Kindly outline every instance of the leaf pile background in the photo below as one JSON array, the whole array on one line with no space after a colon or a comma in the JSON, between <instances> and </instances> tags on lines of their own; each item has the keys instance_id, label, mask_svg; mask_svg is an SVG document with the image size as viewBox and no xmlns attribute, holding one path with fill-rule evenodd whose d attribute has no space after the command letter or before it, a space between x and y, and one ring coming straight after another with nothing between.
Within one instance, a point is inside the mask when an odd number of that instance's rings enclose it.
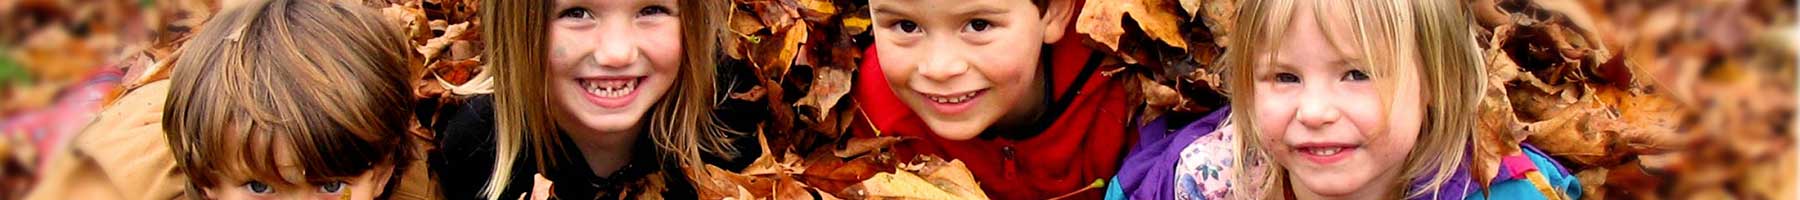
<instances>
[{"instance_id":1,"label":"leaf pile background","mask_svg":"<svg viewBox=\"0 0 1800 200\"><path fill-rule=\"evenodd\" d=\"M1576 174L1584 185L1583 198L1616 199L1750 199L1795 198L1795 141L1796 41L1794 0L1725 1L1509 0L1470 0L1470 10L1478 27L1474 27L1488 64L1487 90L1481 102L1474 160L1479 177L1492 177L1500 156L1519 154L1521 142L1541 149ZM1236 0L1089 0L1076 24L1077 30L1089 35L1091 44L1116 53L1140 81L1136 87L1145 100L1145 117L1171 113L1201 113L1224 102L1217 63L1229 40Z\"/></svg>"},{"instance_id":2,"label":"leaf pile background","mask_svg":"<svg viewBox=\"0 0 1800 200\"><path fill-rule=\"evenodd\" d=\"M1488 90L1482 100L1475 156L1481 173L1491 174L1496 157L1519 152L1518 144L1527 142L1553 156L1581 179L1586 197L1606 199L1652 199L1795 198L1795 141L1796 47L1795 0L1706 1L1702 0L1633 1L1613 0L1470 0L1478 42L1487 54ZM872 198L986 198L960 161L918 157L905 164L883 149L908 137L852 137L845 134L861 111L846 95L872 35L866 0L729 0L733 6L721 37L721 101L718 109L726 124L751 136L759 148L744 166L700 166L688 171L706 176L696 187L704 197L749 199ZM35 168L110 99L148 82L167 78L166 69L182 43L218 8L238 0L13 0L0 3L0 108L0 199L11 199L30 186ZM1226 103L1220 84L1218 61L1227 48L1237 0L1086 0L1072 27L1086 36L1091 47L1112 53L1107 65L1130 66L1103 74L1136 80L1128 86L1143 103L1143 117L1198 115ZM422 74L414 81L421 119L432 122L437 108L459 104L462 97L491 92L491 79L483 72L477 0L370 0L364 2L404 28L416 48L412 66ZM433 136L421 126L413 132L420 137Z\"/></svg>"}]
</instances>

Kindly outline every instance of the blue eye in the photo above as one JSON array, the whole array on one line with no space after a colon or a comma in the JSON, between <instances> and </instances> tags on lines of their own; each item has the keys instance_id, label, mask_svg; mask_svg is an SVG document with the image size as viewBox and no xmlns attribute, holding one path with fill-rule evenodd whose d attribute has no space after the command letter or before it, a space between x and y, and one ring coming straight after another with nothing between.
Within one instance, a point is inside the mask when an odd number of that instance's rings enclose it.
<instances>
[{"instance_id":1,"label":"blue eye","mask_svg":"<svg viewBox=\"0 0 1800 200\"><path fill-rule=\"evenodd\" d=\"M1274 76L1275 81L1281 83L1296 83L1300 82L1300 78L1296 75L1291 73L1279 73Z\"/></svg>"},{"instance_id":2,"label":"blue eye","mask_svg":"<svg viewBox=\"0 0 1800 200\"><path fill-rule=\"evenodd\" d=\"M244 188L244 189L254 194L264 195L274 193L273 189L267 184L263 183L259 181L250 181L241 186Z\"/></svg>"},{"instance_id":3,"label":"blue eye","mask_svg":"<svg viewBox=\"0 0 1800 200\"><path fill-rule=\"evenodd\" d=\"M1346 72L1341 79L1345 81L1366 81L1370 79L1369 75L1365 72L1361 70L1351 70Z\"/></svg>"},{"instance_id":4,"label":"blue eye","mask_svg":"<svg viewBox=\"0 0 1800 200\"><path fill-rule=\"evenodd\" d=\"M342 192L347 183L341 181L332 182L320 185L318 189L320 193L337 194Z\"/></svg>"}]
</instances>

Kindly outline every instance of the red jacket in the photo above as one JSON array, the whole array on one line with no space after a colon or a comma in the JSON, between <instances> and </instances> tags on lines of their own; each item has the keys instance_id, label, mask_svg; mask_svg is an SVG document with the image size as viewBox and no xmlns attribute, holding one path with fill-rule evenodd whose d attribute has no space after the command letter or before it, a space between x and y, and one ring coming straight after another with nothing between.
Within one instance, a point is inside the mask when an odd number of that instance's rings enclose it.
<instances>
[{"instance_id":1,"label":"red jacket","mask_svg":"<svg viewBox=\"0 0 1800 200\"><path fill-rule=\"evenodd\" d=\"M953 141L936 136L917 115L895 96L882 73L874 47L866 51L865 60L855 79L853 96L866 114L853 122L859 124L871 124L883 134L915 138L893 146L897 158L910 159L917 154L935 155L949 159L960 159L968 166L989 197L999 199L1044 199L1066 194L1085 188L1097 180L1111 178L1131 144L1129 138L1136 138L1135 131L1129 128L1131 111L1123 85L1127 79L1123 77L1110 77L1099 74L1110 69L1098 67L1084 75L1080 74L1089 63L1094 51L1083 45L1078 34L1071 32L1051 47L1052 84L1057 91L1046 93L1052 98L1060 98L1079 76L1089 76L1067 107L1046 109L1063 111L1043 133L1020 140L998 137L991 139L975 138L963 141ZM1076 195L1077 199L1099 199L1106 188L1100 187ZM864 125L856 125L851 131L858 136L875 136L875 131Z\"/></svg>"}]
</instances>

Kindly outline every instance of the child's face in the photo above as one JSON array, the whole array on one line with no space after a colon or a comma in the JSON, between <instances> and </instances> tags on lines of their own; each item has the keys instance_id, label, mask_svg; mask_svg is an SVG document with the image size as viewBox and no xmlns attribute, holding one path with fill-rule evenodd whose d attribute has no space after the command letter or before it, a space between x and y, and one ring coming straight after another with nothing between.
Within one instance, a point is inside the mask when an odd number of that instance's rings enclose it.
<instances>
[{"instance_id":1,"label":"child's face","mask_svg":"<svg viewBox=\"0 0 1800 200\"><path fill-rule=\"evenodd\" d=\"M680 70L682 50L680 25L674 0L556 0L553 6L549 25L549 71L551 100L558 110L554 117L562 130L579 133L590 133L634 131L648 109L669 90Z\"/></svg>"},{"instance_id":2,"label":"child's face","mask_svg":"<svg viewBox=\"0 0 1800 200\"><path fill-rule=\"evenodd\" d=\"M330 181L310 182L305 180L303 169L289 148L275 148L275 163L280 175L292 180L259 180L250 176L251 172L221 172L214 182L221 184L202 188L209 199L236 200L259 199L323 199L339 200L343 199L364 200L374 199L382 194L391 174L392 166L378 166L353 177L344 177Z\"/></svg>"},{"instance_id":3,"label":"child's face","mask_svg":"<svg viewBox=\"0 0 1800 200\"><path fill-rule=\"evenodd\" d=\"M1403 164L1419 135L1424 114L1416 59L1400 59L1397 66L1364 66L1365 54L1355 41L1351 21L1345 18L1349 13L1339 5L1324 1L1298 1L1290 22L1287 26L1273 57L1263 53L1263 64L1256 68L1254 88L1256 120L1262 145L1289 173L1290 186L1297 197L1344 197L1381 198L1398 179ZM1370 67L1388 69L1389 73L1378 81L1371 78ZM1391 93L1384 94L1378 87L1391 86ZM1314 6L1328 6L1315 11Z\"/></svg>"},{"instance_id":4,"label":"child's face","mask_svg":"<svg viewBox=\"0 0 1800 200\"><path fill-rule=\"evenodd\" d=\"M1021 111L1041 104L1043 91L1039 77L1039 54L1047 40L1045 34L1048 30L1037 6L1027 0L873 0L873 16L878 27L874 33L882 70L895 94L911 109L919 114L934 133L947 139L962 140L972 138L1000 120L1015 119L1027 114Z\"/></svg>"}]
</instances>

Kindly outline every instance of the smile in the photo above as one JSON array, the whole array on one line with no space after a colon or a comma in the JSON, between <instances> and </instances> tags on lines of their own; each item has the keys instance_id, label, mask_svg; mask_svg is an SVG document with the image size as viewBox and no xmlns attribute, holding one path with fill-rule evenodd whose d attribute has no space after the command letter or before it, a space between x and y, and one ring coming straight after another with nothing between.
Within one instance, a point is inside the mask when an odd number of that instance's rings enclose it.
<instances>
[{"instance_id":1,"label":"smile","mask_svg":"<svg viewBox=\"0 0 1800 200\"><path fill-rule=\"evenodd\" d=\"M974 91L961 93L946 95L941 95L926 93L921 92L920 94L925 97L929 100L941 104L958 104L963 103L972 99L980 95L986 89Z\"/></svg>"},{"instance_id":2,"label":"smile","mask_svg":"<svg viewBox=\"0 0 1800 200\"><path fill-rule=\"evenodd\" d=\"M640 78L608 78L604 79L577 79L578 83L589 93L595 96L601 97L612 98L623 97L635 91L635 86L639 83Z\"/></svg>"}]
</instances>

